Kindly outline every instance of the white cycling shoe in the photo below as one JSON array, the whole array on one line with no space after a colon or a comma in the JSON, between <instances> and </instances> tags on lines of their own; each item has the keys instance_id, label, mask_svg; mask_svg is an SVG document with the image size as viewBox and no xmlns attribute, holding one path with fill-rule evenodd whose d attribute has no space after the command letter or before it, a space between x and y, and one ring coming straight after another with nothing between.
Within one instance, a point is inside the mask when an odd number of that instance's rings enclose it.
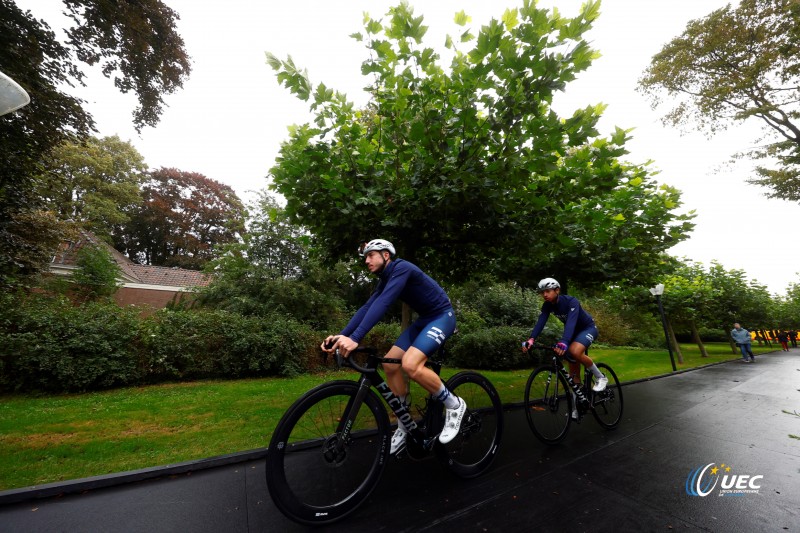
<instances>
[{"instance_id":1,"label":"white cycling shoe","mask_svg":"<svg viewBox=\"0 0 800 533\"><path fill-rule=\"evenodd\" d=\"M439 437L439 441L444 444L451 442L458 434L463 417L467 407L466 402L461 398L459 398L459 406L453 409L446 409L444 428Z\"/></svg>"},{"instance_id":2,"label":"white cycling shoe","mask_svg":"<svg viewBox=\"0 0 800 533\"><path fill-rule=\"evenodd\" d=\"M596 392L601 392L606 389L608 382L608 378L605 376L600 377L591 389Z\"/></svg>"},{"instance_id":3,"label":"white cycling shoe","mask_svg":"<svg viewBox=\"0 0 800 533\"><path fill-rule=\"evenodd\" d=\"M397 453L405 447L407 438L407 432L399 426L392 436L390 450L390 454L393 455Z\"/></svg>"}]
</instances>

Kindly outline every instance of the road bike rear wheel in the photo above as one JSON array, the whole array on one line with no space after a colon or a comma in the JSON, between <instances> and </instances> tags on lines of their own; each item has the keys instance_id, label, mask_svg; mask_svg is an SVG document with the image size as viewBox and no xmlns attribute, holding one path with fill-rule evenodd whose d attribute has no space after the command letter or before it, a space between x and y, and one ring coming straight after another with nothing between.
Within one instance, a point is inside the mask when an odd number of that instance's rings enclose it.
<instances>
[{"instance_id":1,"label":"road bike rear wheel","mask_svg":"<svg viewBox=\"0 0 800 533\"><path fill-rule=\"evenodd\" d=\"M546 444L557 444L565 438L569 427L571 413L573 409L573 399L566 379L551 366L543 366L534 370L531 374L526 385L524 400L525 411L529 426L536 437Z\"/></svg>"},{"instance_id":2,"label":"road bike rear wheel","mask_svg":"<svg viewBox=\"0 0 800 533\"><path fill-rule=\"evenodd\" d=\"M277 508L290 519L306 524L316 525L334 522L352 512L367 498L378 482L387 462L389 454L390 424L384 405L373 391L368 391L361 406L353 406L359 387L355 381L333 381L319 386L306 393L289 408L275 429L268 450L266 462L266 475L269 492ZM350 429L350 436L346 439L342 435L349 411L355 407L359 409Z\"/></svg>"},{"instance_id":3,"label":"road bike rear wheel","mask_svg":"<svg viewBox=\"0 0 800 533\"><path fill-rule=\"evenodd\" d=\"M454 394L465 401L467 406L458 435L450 442L446 444L436 443L435 449L437 457L450 470L460 478L471 478L478 476L488 468L496 457L503 430L503 414L502 403L496 390L489 380L480 374L473 372L460 372L448 380L446 386ZM442 424L443 426L444 409L442 409Z\"/></svg>"},{"instance_id":4,"label":"road bike rear wheel","mask_svg":"<svg viewBox=\"0 0 800 533\"><path fill-rule=\"evenodd\" d=\"M608 379L608 383L605 390L601 392L595 392L591 390L595 379L592 374L588 392L590 394L592 409L592 413L599 424L606 429L612 429L616 428L622 418L623 406L623 399L622 390L618 379L615 373L607 364L597 362L597 366Z\"/></svg>"}]
</instances>

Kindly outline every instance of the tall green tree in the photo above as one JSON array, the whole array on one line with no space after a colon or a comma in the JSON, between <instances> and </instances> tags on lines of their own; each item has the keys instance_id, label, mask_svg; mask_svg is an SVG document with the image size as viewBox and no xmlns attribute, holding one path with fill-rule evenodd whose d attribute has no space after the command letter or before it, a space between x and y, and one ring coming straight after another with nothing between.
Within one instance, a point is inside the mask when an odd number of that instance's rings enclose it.
<instances>
[{"instance_id":1,"label":"tall green tree","mask_svg":"<svg viewBox=\"0 0 800 533\"><path fill-rule=\"evenodd\" d=\"M120 286L121 269L107 249L99 245L92 244L80 248L77 255L77 268L71 277L76 295L86 301L90 301L108 297L114 294Z\"/></svg>"},{"instance_id":2,"label":"tall green tree","mask_svg":"<svg viewBox=\"0 0 800 533\"><path fill-rule=\"evenodd\" d=\"M710 134L752 118L764 125L765 135L761 145L747 154L758 160L777 161L777 167L756 166L757 176L750 181L769 188L767 196L800 202L800 49L800 4L795 0L742 0L737 7L730 5L714 11L704 18L691 21L682 34L671 41L656 55L640 80L640 90L651 97L654 108L667 102L674 106L664 117L665 123L678 126L698 125Z\"/></svg>"},{"instance_id":3,"label":"tall green tree","mask_svg":"<svg viewBox=\"0 0 800 533\"><path fill-rule=\"evenodd\" d=\"M190 71L189 59L175 27L179 16L159 0L64 0L67 14L76 24L66 30L66 41L61 42L47 23L20 9L13 0L0 0L0 69L20 84L31 96L31 103L17 112L0 117L0 265L0 283L7 284L17 277L32 274L44 267L58 238L48 238L61 232L57 217L46 215L35 192L35 178L42 174L42 164L49 151L64 142L84 138L94 130L94 122L90 113L83 107L84 101L69 94L70 88L84 84L83 64L99 65L106 76L113 77L116 87L122 92L134 92L140 104L133 112L133 122L137 129L157 124L163 105L163 96L179 90Z\"/></svg>"},{"instance_id":4,"label":"tall green tree","mask_svg":"<svg viewBox=\"0 0 800 533\"><path fill-rule=\"evenodd\" d=\"M290 58L282 60L268 53L268 62L277 73L277 80L302 100L310 101L314 122L293 127L271 172L273 187L287 199L286 211L293 221L307 227L325 250L335 257L351 256L356 242L379 236L395 241L401 255L424 266L445 282L485 273L527 281L547 271L586 285L624 276L645 277L660 253L686 237L692 215L675 215L680 193L669 187L657 190L646 168L621 162L628 133L620 128L608 137L599 136L596 126L604 107L593 104L562 118L551 109L552 99L598 56L583 37L599 13L599 2L587 2L574 19L538 8L527 0L520 9L509 10L474 33L466 27L471 19L462 11L454 17L460 34L444 43L453 57L447 69L439 65L439 52L422 44L427 27L406 2L390 9L385 21L364 16L364 32L352 36L365 44L370 56L362 64L362 73L370 78L370 104L359 110L343 95L321 83L315 86Z\"/></svg>"},{"instance_id":5,"label":"tall green tree","mask_svg":"<svg viewBox=\"0 0 800 533\"><path fill-rule=\"evenodd\" d=\"M800 283L796 282L789 285L784 296L776 299L773 303L775 307L775 311L774 315L775 321L775 325L781 328L795 331L800 330Z\"/></svg>"},{"instance_id":6,"label":"tall green tree","mask_svg":"<svg viewBox=\"0 0 800 533\"><path fill-rule=\"evenodd\" d=\"M223 245L237 241L244 229L245 209L241 201L230 186L218 182L198 173L181 171L173 168L162 168L148 172L142 187L143 202L131 209L129 222L120 225L114 230L114 247L136 262L161 266L174 266L197 270L202 269L206 262L216 256Z\"/></svg>"},{"instance_id":7,"label":"tall green tree","mask_svg":"<svg viewBox=\"0 0 800 533\"><path fill-rule=\"evenodd\" d=\"M199 302L203 305L251 316L269 317L276 313L294 318L321 329L341 327L346 307L343 299L353 287L349 281L350 271L344 263L339 263L332 268L328 265L322 267L314 259L309 249L309 237L305 229L290 222L275 198L262 191L254 204L249 207L247 230L242 236L242 241L226 244L219 254L206 265L205 269L213 275L212 282L199 293Z\"/></svg>"},{"instance_id":8,"label":"tall green tree","mask_svg":"<svg viewBox=\"0 0 800 533\"><path fill-rule=\"evenodd\" d=\"M691 332L693 341L698 345L702 357L709 357L699 334L698 324L703 325L709 315L709 310L712 305L714 294L713 287L702 265L688 262L676 268L674 273L664 279L665 288L662 300L665 311L673 328L677 323L687 326ZM675 342L675 348L678 354L679 362L683 362L679 345Z\"/></svg>"},{"instance_id":9,"label":"tall green tree","mask_svg":"<svg viewBox=\"0 0 800 533\"><path fill-rule=\"evenodd\" d=\"M90 137L84 142L64 142L49 153L45 159L45 172L37 181L37 193L44 201L45 208L55 213L63 220L72 220L99 236L110 237L114 226L126 223L130 217L125 213L141 201L140 185L146 167L143 156L128 142L122 141L116 136L102 138Z\"/></svg>"},{"instance_id":10,"label":"tall green tree","mask_svg":"<svg viewBox=\"0 0 800 533\"><path fill-rule=\"evenodd\" d=\"M287 279L298 278L308 263L310 238L305 229L292 223L276 199L265 191L261 191L252 210L243 239L246 246L246 255L251 262L264 268L270 277Z\"/></svg>"}]
</instances>

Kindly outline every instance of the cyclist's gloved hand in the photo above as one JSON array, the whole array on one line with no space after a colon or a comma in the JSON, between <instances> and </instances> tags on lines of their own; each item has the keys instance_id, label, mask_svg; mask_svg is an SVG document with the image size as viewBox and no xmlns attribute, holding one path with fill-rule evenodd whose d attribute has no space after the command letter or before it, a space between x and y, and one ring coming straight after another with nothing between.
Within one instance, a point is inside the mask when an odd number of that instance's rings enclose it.
<instances>
[{"instance_id":1,"label":"cyclist's gloved hand","mask_svg":"<svg viewBox=\"0 0 800 533\"><path fill-rule=\"evenodd\" d=\"M568 348L568 346L563 342L558 342L555 347L556 347L556 349L561 351L562 352L566 352Z\"/></svg>"},{"instance_id":2,"label":"cyclist's gloved hand","mask_svg":"<svg viewBox=\"0 0 800 533\"><path fill-rule=\"evenodd\" d=\"M529 338L528 340L522 343L522 347L523 351L526 351L530 349L535 343L535 339L533 338Z\"/></svg>"}]
</instances>

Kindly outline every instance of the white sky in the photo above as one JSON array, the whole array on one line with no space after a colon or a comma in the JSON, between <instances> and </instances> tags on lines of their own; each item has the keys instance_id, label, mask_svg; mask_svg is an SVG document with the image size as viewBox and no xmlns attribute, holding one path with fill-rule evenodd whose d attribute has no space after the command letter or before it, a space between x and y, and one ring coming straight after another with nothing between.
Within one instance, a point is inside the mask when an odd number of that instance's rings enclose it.
<instances>
[{"instance_id":1,"label":"white sky","mask_svg":"<svg viewBox=\"0 0 800 533\"><path fill-rule=\"evenodd\" d=\"M244 0L163 0L180 15L179 29L193 62L193 71L183 89L169 97L159 125L137 134L130 123L135 98L118 94L110 82L97 75L77 94L87 100L102 136L116 134L135 145L152 169L164 166L197 172L231 186L244 200L268 185L266 176L290 125L309 121L308 106L279 85L263 54L268 50L284 60L290 54L299 68L307 69L311 81L344 92L359 105L367 101L361 88L370 81L360 75L360 63L368 56L364 45L347 36L361 30L364 11L379 19L400 0L296 0L287 2ZM791 282L800 282L796 234L800 205L763 197L763 189L746 183L749 167L744 161L724 167L731 154L748 148L761 132L759 123L746 124L710 139L698 133L684 135L661 124L659 118L668 108L652 111L646 99L635 91L638 78L664 44L682 32L689 20L702 17L728 3L721 0L675 0L668 2L633 0L604 0L599 18L588 37L602 56L557 99L555 107L565 117L575 109L602 102L609 105L600 124L600 133L607 136L615 127L635 128L626 159L637 164L652 160L652 168L661 171L657 180L681 189L685 210L697 210L696 227L690 239L669 252L707 265L715 259L727 269L738 269L780 295ZM444 53L444 35L457 36L463 31L452 22L454 13L463 9L472 19L473 34L492 17L500 18L505 8L521 6L521 0L409 0L417 15L424 15L429 30L424 43ZM60 0L17 0L17 4L59 29ZM557 6L564 16L574 16L582 2L574 0L541 0L539 7Z\"/></svg>"}]
</instances>

